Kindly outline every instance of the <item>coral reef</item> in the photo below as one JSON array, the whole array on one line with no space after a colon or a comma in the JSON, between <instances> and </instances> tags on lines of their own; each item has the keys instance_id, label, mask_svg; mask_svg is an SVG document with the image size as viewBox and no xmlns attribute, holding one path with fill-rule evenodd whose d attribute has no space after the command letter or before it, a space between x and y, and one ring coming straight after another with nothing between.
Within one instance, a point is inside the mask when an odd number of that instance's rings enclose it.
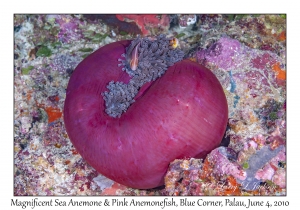
<instances>
[{"instance_id":1,"label":"coral reef","mask_svg":"<svg viewBox=\"0 0 300 210\"><path fill-rule=\"evenodd\" d=\"M195 15L153 15L28 15L14 14L14 156L14 195L286 195L286 188L286 87L286 19L284 15L241 15L197 14L195 23ZM185 58L202 64L211 69L221 83L227 98L230 117L226 134L230 144L213 150L205 159L178 159L171 163L165 177L165 187L143 190L129 188L105 178L82 159L78 152L72 145L66 132L62 118L67 85L75 67L86 57L101 46L120 40L133 40L137 34L155 36L161 33L165 33L167 38L175 36L178 40L178 48L185 52ZM247 180L248 176L253 180L258 180L259 184L255 190L243 186L242 179ZM268 158L260 162L256 167L252 166L256 155L260 156L261 151L267 151Z\"/></svg>"}]
</instances>

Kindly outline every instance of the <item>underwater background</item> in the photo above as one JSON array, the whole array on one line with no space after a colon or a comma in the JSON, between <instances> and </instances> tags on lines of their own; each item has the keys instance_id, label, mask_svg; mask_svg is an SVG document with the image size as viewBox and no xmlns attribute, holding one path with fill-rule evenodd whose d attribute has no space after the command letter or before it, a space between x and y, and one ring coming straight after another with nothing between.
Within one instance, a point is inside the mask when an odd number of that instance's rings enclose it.
<instances>
[{"instance_id":1,"label":"underwater background","mask_svg":"<svg viewBox=\"0 0 300 210\"><path fill-rule=\"evenodd\" d=\"M56 14L46 15L27 15L15 14L14 20L14 195L286 195L286 15L282 14L255 15L247 14L186 14L116 15L112 14L84 15L60 15ZM204 160L194 159L180 159L171 163L165 178L165 186L157 189L145 190L132 189L108 179L100 174L85 162L72 145L65 130L62 113L68 81L75 67L87 56L102 46L119 40L132 39L138 36L153 36L163 34L179 39L179 48L185 52L185 58L203 65L210 69L218 78L226 95L229 109L229 119L224 144L210 153ZM248 180L247 184L239 180Z\"/></svg>"}]
</instances>

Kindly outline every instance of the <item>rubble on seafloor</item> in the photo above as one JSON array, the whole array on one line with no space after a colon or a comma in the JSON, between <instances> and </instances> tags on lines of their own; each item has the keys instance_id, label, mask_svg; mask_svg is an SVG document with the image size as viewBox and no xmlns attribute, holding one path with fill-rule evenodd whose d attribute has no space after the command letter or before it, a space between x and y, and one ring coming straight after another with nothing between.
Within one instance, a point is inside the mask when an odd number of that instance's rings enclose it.
<instances>
[{"instance_id":1,"label":"rubble on seafloor","mask_svg":"<svg viewBox=\"0 0 300 210\"><path fill-rule=\"evenodd\" d=\"M14 16L14 171L14 195L286 195L286 24L285 15L193 15L85 15L18 15ZM146 35L156 35L163 32L168 36L178 37L180 47L186 54L186 58L206 66L216 75L223 87L229 106L229 115L228 126L225 137L229 140L229 145L221 146L212 151L204 160L194 158L175 160L171 163L165 177L165 185L159 188L146 190L132 189L114 182L101 175L85 162L72 145L65 130L62 115L66 87L74 68L88 55L102 46L115 41L134 38L137 34Z\"/></svg>"}]
</instances>

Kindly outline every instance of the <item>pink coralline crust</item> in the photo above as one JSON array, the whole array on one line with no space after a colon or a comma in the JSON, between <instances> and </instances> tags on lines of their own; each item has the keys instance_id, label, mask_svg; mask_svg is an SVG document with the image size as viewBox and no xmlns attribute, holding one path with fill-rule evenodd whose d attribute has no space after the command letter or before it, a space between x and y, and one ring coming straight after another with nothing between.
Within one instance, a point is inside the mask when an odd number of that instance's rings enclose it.
<instances>
[{"instance_id":1,"label":"pink coralline crust","mask_svg":"<svg viewBox=\"0 0 300 210\"><path fill-rule=\"evenodd\" d=\"M246 142L248 143L244 145L244 150L248 150L249 148L253 148L255 151L257 149L257 145L258 146L256 142L252 140L248 141L250 142Z\"/></svg>"},{"instance_id":2,"label":"pink coralline crust","mask_svg":"<svg viewBox=\"0 0 300 210\"><path fill-rule=\"evenodd\" d=\"M282 137L278 136L272 136L268 138L268 140L270 143L271 150L272 149L274 149L281 145L286 145L286 142Z\"/></svg>"},{"instance_id":3,"label":"pink coralline crust","mask_svg":"<svg viewBox=\"0 0 300 210\"><path fill-rule=\"evenodd\" d=\"M257 70L252 70L245 73L243 77L249 78L248 79L247 84L248 82L248 88L252 90L262 90L263 86L269 86L269 80L267 79L268 74L266 70L264 73L263 73ZM260 84L262 85L258 85L258 81Z\"/></svg>"},{"instance_id":4,"label":"pink coralline crust","mask_svg":"<svg viewBox=\"0 0 300 210\"><path fill-rule=\"evenodd\" d=\"M230 147L236 151L240 151L242 148L238 145L243 145L245 142L246 141L245 138L244 138L240 135L233 134L231 135L230 136Z\"/></svg>"},{"instance_id":5,"label":"pink coralline crust","mask_svg":"<svg viewBox=\"0 0 300 210\"><path fill-rule=\"evenodd\" d=\"M161 28L168 26L170 21L168 15L155 15L151 14L147 15L131 14L119 14L115 16L122 21L128 20L129 21L134 21L138 26L141 30L143 35L148 35L150 34L149 29L152 28L156 28L163 27Z\"/></svg>"},{"instance_id":6,"label":"pink coralline crust","mask_svg":"<svg viewBox=\"0 0 300 210\"><path fill-rule=\"evenodd\" d=\"M276 60L268 53L264 53L263 55L259 56L256 57L251 60L251 62L254 68L260 69L262 70L266 69L268 65L271 66L275 64L276 62Z\"/></svg>"},{"instance_id":7,"label":"pink coralline crust","mask_svg":"<svg viewBox=\"0 0 300 210\"><path fill-rule=\"evenodd\" d=\"M219 148L216 148L209 154L207 158L209 158L210 162L214 165L214 173L215 173L222 176L222 175L226 174L227 175L231 175L235 178L241 180L245 180L246 176L246 174L244 170L240 168L242 167L235 162L232 162L224 155L219 151Z\"/></svg>"},{"instance_id":8,"label":"pink coralline crust","mask_svg":"<svg viewBox=\"0 0 300 210\"><path fill-rule=\"evenodd\" d=\"M203 196L205 195L203 191L203 188L205 188L205 183L190 182L192 183L189 186L189 188L188 195ZM213 189L213 187L215 186L211 185Z\"/></svg>"},{"instance_id":9,"label":"pink coralline crust","mask_svg":"<svg viewBox=\"0 0 300 210\"><path fill-rule=\"evenodd\" d=\"M203 63L208 62L221 68L228 71L240 66L243 62L243 58L242 54L245 53L242 51L241 44L238 40L232 39L226 37L222 37L217 42L212 45L207 49L201 50L197 52L197 56L198 62Z\"/></svg>"},{"instance_id":10,"label":"pink coralline crust","mask_svg":"<svg viewBox=\"0 0 300 210\"><path fill-rule=\"evenodd\" d=\"M279 161L284 162L286 162L286 154L285 150L286 149L282 150L276 155L277 156L273 158L270 162L271 163L274 165L278 165L278 163Z\"/></svg>"},{"instance_id":11,"label":"pink coralline crust","mask_svg":"<svg viewBox=\"0 0 300 210\"><path fill-rule=\"evenodd\" d=\"M277 170L274 175L272 179L273 183L277 185L281 188L286 188L286 170L281 168Z\"/></svg>"},{"instance_id":12,"label":"pink coralline crust","mask_svg":"<svg viewBox=\"0 0 300 210\"><path fill-rule=\"evenodd\" d=\"M261 80L263 85L269 85L267 78L275 80L275 76L272 70L272 66L277 62L281 63L277 55L271 52L266 52L250 48L244 45L237 40L226 37L221 37L218 41L214 43L207 49L199 50L196 54L197 59L199 63L206 65L214 66L223 70L227 71L236 70L240 72L234 74L232 78L237 78L242 77L240 79L247 77L249 85L254 87L248 87L251 89L256 86L254 81ZM253 70L244 72L239 69L248 69L253 67Z\"/></svg>"},{"instance_id":13,"label":"pink coralline crust","mask_svg":"<svg viewBox=\"0 0 300 210\"><path fill-rule=\"evenodd\" d=\"M240 143L244 145L243 150L239 151L237 161L241 165L249 160L249 158L264 146L265 146L267 141L265 136L261 135L263 134L260 134L248 139L248 141Z\"/></svg>"},{"instance_id":14,"label":"pink coralline crust","mask_svg":"<svg viewBox=\"0 0 300 210\"><path fill-rule=\"evenodd\" d=\"M75 41L83 37L80 29L79 26L81 23L78 19L69 17L68 15L51 15L47 17L50 18L55 18L56 23L58 23L60 27L60 30L57 36L60 41L65 43L69 43L73 41Z\"/></svg>"},{"instance_id":15,"label":"pink coralline crust","mask_svg":"<svg viewBox=\"0 0 300 210\"><path fill-rule=\"evenodd\" d=\"M196 52L197 62L204 65L217 72L229 71L229 74L225 74L224 80L220 75L221 83L232 93L237 94L236 98L245 98L245 104L250 104L257 103L257 101L251 99L256 99L261 100L266 94L272 94L278 98L277 94L282 90L276 90L279 86L283 86L276 77L276 73L273 65L278 64L277 68L283 68L284 60L276 54L272 52L267 52L260 50L251 48L241 43L237 40L226 37L222 37L216 42L209 46L208 49L202 49ZM233 100L233 107L236 108L241 105L238 100ZM242 111L239 113L246 113L246 111Z\"/></svg>"},{"instance_id":16,"label":"pink coralline crust","mask_svg":"<svg viewBox=\"0 0 300 210\"><path fill-rule=\"evenodd\" d=\"M102 191L101 195L115 195L113 196L117 195L121 195L122 191L126 189L127 189L127 187L118 183L115 182L111 187L107 188Z\"/></svg>"},{"instance_id":17,"label":"pink coralline crust","mask_svg":"<svg viewBox=\"0 0 300 210\"><path fill-rule=\"evenodd\" d=\"M269 164L265 165L263 169L259 169L256 173L255 178L259 180L265 181L267 180L271 180L275 172L274 168L268 163Z\"/></svg>"},{"instance_id":18,"label":"pink coralline crust","mask_svg":"<svg viewBox=\"0 0 300 210\"><path fill-rule=\"evenodd\" d=\"M265 135L264 137L262 134L259 134L253 137L253 141L259 145L257 146L261 146L265 145L266 141Z\"/></svg>"}]
</instances>

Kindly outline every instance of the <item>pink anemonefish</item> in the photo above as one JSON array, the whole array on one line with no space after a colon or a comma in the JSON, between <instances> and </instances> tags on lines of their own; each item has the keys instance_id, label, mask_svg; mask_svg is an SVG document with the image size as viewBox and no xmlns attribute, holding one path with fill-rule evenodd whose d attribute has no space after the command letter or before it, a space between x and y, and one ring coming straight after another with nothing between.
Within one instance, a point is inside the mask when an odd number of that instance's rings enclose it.
<instances>
[{"instance_id":1,"label":"pink anemonefish","mask_svg":"<svg viewBox=\"0 0 300 210\"><path fill-rule=\"evenodd\" d=\"M138 66L138 51L140 44L139 42L134 48L132 51L130 63L130 67L132 70L136 70Z\"/></svg>"}]
</instances>

